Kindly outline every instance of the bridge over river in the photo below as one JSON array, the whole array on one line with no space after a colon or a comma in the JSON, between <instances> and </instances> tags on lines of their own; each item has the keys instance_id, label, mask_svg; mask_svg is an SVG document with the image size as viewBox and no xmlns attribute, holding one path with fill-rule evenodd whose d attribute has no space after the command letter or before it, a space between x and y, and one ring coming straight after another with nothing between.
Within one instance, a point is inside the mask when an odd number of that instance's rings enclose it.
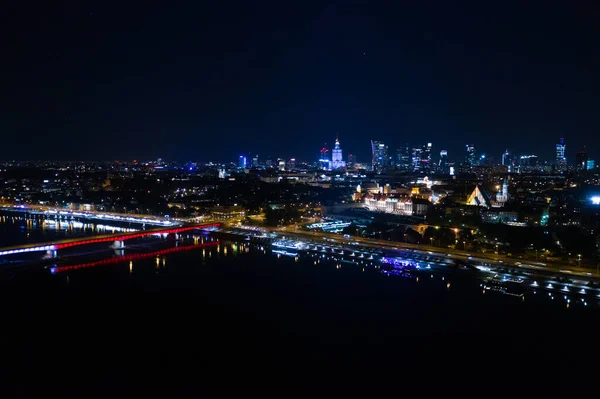
<instances>
[{"instance_id":1,"label":"bridge over river","mask_svg":"<svg viewBox=\"0 0 600 399\"><path fill-rule=\"evenodd\" d=\"M221 227L221 223L210 223L208 224L202 224L170 228L158 228L132 233L126 233L96 236L92 238L88 237L74 238L50 242L42 243L28 244L4 248L0 248L0 256L5 256L35 252L44 252L52 257L56 257L58 250L73 247L86 245L105 242L114 242L113 248L124 248L124 241L128 240L152 235L175 234L195 230L207 230Z\"/></svg>"}]
</instances>

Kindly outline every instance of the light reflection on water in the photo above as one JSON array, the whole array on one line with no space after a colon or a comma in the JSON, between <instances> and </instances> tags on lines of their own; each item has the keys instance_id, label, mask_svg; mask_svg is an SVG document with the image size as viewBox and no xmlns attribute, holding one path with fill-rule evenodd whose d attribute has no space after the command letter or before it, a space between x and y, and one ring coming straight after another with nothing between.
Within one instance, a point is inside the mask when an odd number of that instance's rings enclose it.
<instances>
[{"instance_id":1,"label":"light reflection on water","mask_svg":"<svg viewBox=\"0 0 600 399\"><path fill-rule=\"evenodd\" d=\"M598 299L583 297L579 292L557 297L551 293L540 293L527 286L520 292L513 292L510 287L493 288L488 280L488 274L458 273L450 270L417 268L400 270L385 268L377 261L365 262L355 258L337 256L326 257L305 251L290 255L275 253L267 246L242 242L222 242L212 237L206 238L206 243L200 243L199 236L187 236L171 248L134 254L125 254L105 260L55 268L55 272L75 273L84 268L124 268L133 279L138 272L149 266L148 259L159 278L169 263L168 272L177 274L183 270L191 271L192 275L208 268L219 267L225 263L232 265L233 271L237 266L252 270L253 267L272 267L279 273L296 273L300 270L317 274L335 270L340 279L345 280L350 274L367 282L378 277L389 277L390 284L397 284L400 291L405 284L414 284L415 289L440 294L462 296L475 301L482 297L501 303L521 304L525 306L530 303L542 303L566 309L598 306ZM335 280L333 280L331 289L335 291ZM136 261L135 273L132 265Z\"/></svg>"},{"instance_id":2,"label":"light reflection on water","mask_svg":"<svg viewBox=\"0 0 600 399\"><path fill-rule=\"evenodd\" d=\"M11 212L4 212L0 217L0 247L48 241L73 237L81 237L139 231L143 227L139 225L129 225L120 224L111 225L96 223L82 219L65 219L50 217L41 215L16 214Z\"/></svg>"}]
</instances>

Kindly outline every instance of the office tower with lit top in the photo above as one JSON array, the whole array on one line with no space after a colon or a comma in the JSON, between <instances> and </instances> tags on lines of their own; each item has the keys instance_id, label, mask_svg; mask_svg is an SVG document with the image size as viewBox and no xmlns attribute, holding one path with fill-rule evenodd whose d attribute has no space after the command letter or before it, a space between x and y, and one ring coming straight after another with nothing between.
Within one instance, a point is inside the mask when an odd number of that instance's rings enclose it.
<instances>
[{"instance_id":1,"label":"office tower with lit top","mask_svg":"<svg viewBox=\"0 0 600 399\"><path fill-rule=\"evenodd\" d=\"M561 172L566 171L567 167L566 148L566 146L564 142L564 138L560 138L559 143L556 144L556 167L559 172Z\"/></svg>"},{"instance_id":2,"label":"office tower with lit top","mask_svg":"<svg viewBox=\"0 0 600 399\"><path fill-rule=\"evenodd\" d=\"M296 166L296 162L295 158L291 158L288 163L288 169L291 170L295 170Z\"/></svg>"},{"instance_id":3,"label":"office tower with lit top","mask_svg":"<svg viewBox=\"0 0 600 399\"><path fill-rule=\"evenodd\" d=\"M245 169L247 165L247 158L245 156L241 155L240 154L239 159L238 167L242 169Z\"/></svg>"},{"instance_id":4,"label":"office tower with lit top","mask_svg":"<svg viewBox=\"0 0 600 399\"><path fill-rule=\"evenodd\" d=\"M388 148L383 142L379 141L371 141L372 159L372 165L375 172L379 174L383 172L387 169L388 161Z\"/></svg>"}]
</instances>

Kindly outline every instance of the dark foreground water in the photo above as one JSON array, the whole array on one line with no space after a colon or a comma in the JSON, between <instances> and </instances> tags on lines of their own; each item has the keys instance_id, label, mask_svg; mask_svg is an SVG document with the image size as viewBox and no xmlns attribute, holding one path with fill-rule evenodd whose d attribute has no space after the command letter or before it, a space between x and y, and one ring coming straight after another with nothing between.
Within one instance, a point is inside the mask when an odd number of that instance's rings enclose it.
<instances>
[{"instance_id":1,"label":"dark foreground water","mask_svg":"<svg viewBox=\"0 0 600 399\"><path fill-rule=\"evenodd\" d=\"M101 264L97 261L114 257L113 252L63 261L53 273L44 268L5 271L0 278L2 376L4 389L58 391L79 395L122 396L126 394L175 396L209 390L250 392L254 390L322 394L324 390L339 393L382 390L398 396L477 393L479 397L494 393L509 398L526 390L536 395L573 397L578 391L596 388L600 320L597 307L574 303L568 308L561 302L528 292L525 299L482 293L476 277L436 272L401 277L386 276L374 268L325 260L319 261L307 254L295 257L278 256L257 245L211 241L210 237L184 238L181 242L156 243L124 253L130 260Z\"/></svg>"}]
</instances>

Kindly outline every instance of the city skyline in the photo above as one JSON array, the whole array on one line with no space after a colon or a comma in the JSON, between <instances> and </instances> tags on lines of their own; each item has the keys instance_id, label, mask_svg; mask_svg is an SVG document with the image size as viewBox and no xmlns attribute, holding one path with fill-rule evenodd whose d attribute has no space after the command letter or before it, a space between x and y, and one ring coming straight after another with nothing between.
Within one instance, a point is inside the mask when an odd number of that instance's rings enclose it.
<instances>
[{"instance_id":1,"label":"city skyline","mask_svg":"<svg viewBox=\"0 0 600 399\"><path fill-rule=\"evenodd\" d=\"M0 127L5 134L0 159L174 159L227 159L245 151L307 159L333 132L340 132L345 148L362 160L370 156L365 140L380 140L395 145L407 142L418 145L416 138L423 137L437 149L447 149L451 158L469 143L489 153L499 144L497 158L507 146L514 152L535 151L541 159L551 159L553 148L544 142L566 136L570 159L586 144L592 158L598 158L600 123L594 114L598 104L596 71L600 66L591 33L599 30L591 13L582 12L583 5L567 4L554 8L518 3L519 14L509 6L441 4L433 17L427 5L337 5L325 4L288 6L283 4L241 5L233 12L218 5L212 8L196 5L186 10L164 7L124 5L117 13L101 5L10 9L9 26L20 40L6 49L7 81Z\"/></svg>"},{"instance_id":2,"label":"city skyline","mask_svg":"<svg viewBox=\"0 0 600 399\"><path fill-rule=\"evenodd\" d=\"M410 393L430 394L433 385L447 396L475 393L486 398L500 387L545 396L576 397L593 392L599 351L600 269L600 107L599 2L382 2L372 1L232 2L9 2L3 9L3 94L0 98L0 294L2 301L5 390L21 398L39 390L49 396L198 396L198 392L324 391L397 390L407 380Z\"/></svg>"},{"instance_id":3,"label":"city skyline","mask_svg":"<svg viewBox=\"0 0 600 399\"><path fill-rule=\"evenodd\" d=\"M564 136L552 143L553 154L547 158L540 156L541 152L530 150L519 152L507 147L502 152L492 151L486 151L471 144L466 144L462 151L457 154L450 154L446 148L434 148L434 143L428 142L421 145L414 145L407 143L397 146L381 140L370 140L370 156L358 160L358 163L375 165L375 158L387 159L389 164L398 166L402 169L408 169L403 163L412 163L417 162L408 160L417 156L414 152L418 152L420 157L422 152L427 152L427 164L432 166L439 165L440 161L446 163L450 162L458 164L465 162L475 165L487 163L498 165L509 165L515 162L518 163L520 158L529 158L534 157L540 162L544 162L550 165L556 165L560 170L569 165L574 165L573 160L584 151L586 159L593 160L586 146L579 150L571 149L572 157L567 156L570 154ZM332 161L332 157L336 150L340 152L338 133L334 145L330 147L327 143L320 149L318 159L321 163L324 160ZM356 153L361 151L354 151L347 154L352 156L354 162L357 162ZM285 159L285 157L267 155L266 159ZM380 155L375 147L381 145L385 154ZM299 160L310 163L314 160L310 157ZM343 160L340 153L338 159ZM339 165L333 169L341 169ZM407 152L403 157L402 152Z\"/></svg>"}]
</instances>

